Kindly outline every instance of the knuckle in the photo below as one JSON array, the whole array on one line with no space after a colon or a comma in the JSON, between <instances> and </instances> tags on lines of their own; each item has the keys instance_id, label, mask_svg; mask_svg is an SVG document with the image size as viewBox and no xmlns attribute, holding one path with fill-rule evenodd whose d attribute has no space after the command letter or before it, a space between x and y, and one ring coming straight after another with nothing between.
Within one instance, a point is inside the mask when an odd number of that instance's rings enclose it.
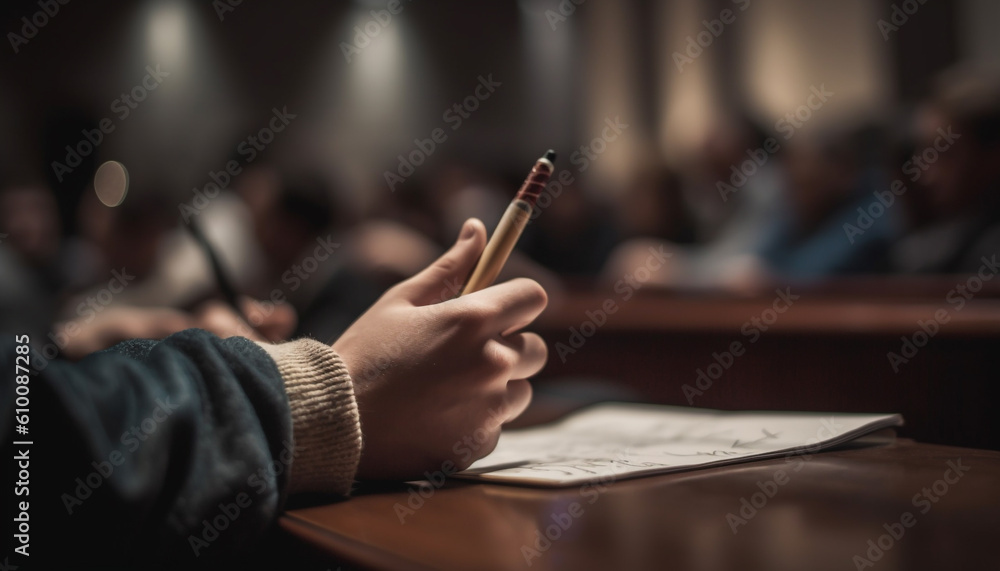
<instances>
[{"instance_id":1,"label":"knuckle","mask_svg":"<svg viewBox=\"0 0 1000 571\"><path fill-rule=\"evenodd\" d=\"M533 305L541 307L547 306L548 300L548 295L544 288L536 281L526 278L517 278L517 282L520 289L523 290L523 294Z\"/></svg>"},{"instance_id":2,"label":"knuckle","mask_svg":"<svg viewBox=\"0 0 1000 571\"><path fill-rule=\"evenodd\" d=\"M472 330L477 330L485 326L493 317L495 310L491 304L482 300L477 300L467 304L459 316L459 322L464 328Z\"/></svg>"},{"instance_id":3,"label":"knuckle","mask_svg":"<svg viewBox=\"0 0 1000 571\"><path fill-rule=\"evenodd\" d=\"M505 375L511 371L516 365L517 358L514 352L505 347L499 342L495 340L490 340L484 347L484 355L488 370L497 375Z\"/></svg>"},{"instance_id":4,"label":"knuckle","mask_svg":"<svg viewBox=\"0 0 1000 571\"><path fill-rule=\"evenodd\" d=\"M484 412L484 417L483 422L488 429L496 433L498 437L502 425L506 420L509 415L511 407L506 394L497 394L493 400L493 404L488 410Z\"/></svg>"},{"instance_id":5,"label":"knuckle","mask_svg":"<svg viewBox=\"0 0 1000 571\"><path fill-rule=\"evenodd\" d=\"M390 301L403 296L407 288L409 283L414 278L409 278L409 279L399 282L388 288L376 302L376 303L383 302L383 300L390 300Z\"/></svg>"}]
</instances>

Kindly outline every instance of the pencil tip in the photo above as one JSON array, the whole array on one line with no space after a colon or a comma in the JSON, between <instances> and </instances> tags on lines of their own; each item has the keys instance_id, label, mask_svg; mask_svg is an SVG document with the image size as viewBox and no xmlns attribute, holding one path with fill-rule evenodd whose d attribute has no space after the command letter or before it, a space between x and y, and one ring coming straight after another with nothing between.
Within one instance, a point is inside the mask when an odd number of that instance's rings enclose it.
<instances>
[{"instance_id":1,"label":"pencil tip","mask_svg":"<svg viewBox=\"0 0 1000 571\"><path fill-rule=\"evenodd\" d=\"M553 163L555 162L557 155L555 151L551 149L548 149L543 157Z\"/></svg>"}]
</instances>

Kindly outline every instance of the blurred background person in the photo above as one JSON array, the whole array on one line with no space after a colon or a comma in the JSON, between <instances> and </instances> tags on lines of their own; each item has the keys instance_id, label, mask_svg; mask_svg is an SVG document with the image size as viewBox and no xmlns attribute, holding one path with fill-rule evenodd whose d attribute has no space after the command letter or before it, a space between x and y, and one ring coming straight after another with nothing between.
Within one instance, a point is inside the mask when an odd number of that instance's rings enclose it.
<instances>
[{"instance_id":1,"label":"blurred background person","mask_svg":"<svg viewBox=\"0 0 1000 571\"><path fill-rule=\"evenodd\" d=\"M589 190L579 183L575 182L568 185L560 185L560 194L554 197L551 182L549 193L551 199L542 200L533 213L534 218L525 231L520 248L523 252L542 267L572 281L586 283L593 280L599 273L602 266L616 244L618 237L613 216L608 215L615 210L606 200L596 197L594 191Z\"/></svg>"},{"instance_id":2,"label":"blurred background person","mask_svg":"<svg viewBox=\"0 0 1000 571\"><path fill-rule=\"evenodd\" d=\"M944 73L936 80L932 93L919 106L913 118L913 143L902 156L900 177L906 182L908 190L903 196L910 214L908 231L893 249L893 263L902 272L937 273L967 273L976 271L984 264L980 259L1000 252L1000 172L996 165L1000 164L1000 76L983 70L959 68Z\"/></svg>"},{"instance_id":3,"label":"blurred background person","mask_svg":"<svg viewBox=\"0 0 1000 571\"><path fill-rule=\"evenodd\" d=\"M692 192L698 242L686 248L669 242L673 255L667 268L652 275L651 284L684 288L721 288L741 290L752 289L767 278L767 271L760 259L763 247L773 239L777 229L790 214L787 202L786 175L781 154L773 154L767 148L770 135L747 115L730 115L715 122L705 134L697 155L698 161L692 171ZM649 248L662 244L663 240L638 238L618 246L604 271L605 278L613 281L639 267ZM764 159L755 161L752 156L756 153ZM743 164L751 165L744 171Z\"/></svg>"},{"instance_id":4,"label":"blurred background person","mask_svg":"<svg viewBox=\"0 0 1000 571\"><path fill-rule=\"evenodd\" d=\"M70 277L67 268L69 261L63 248L61 222L55 197L50 189L42 183L31 182L0 187L0 282L0 329L11 330L19 327L40 336L53 318L56 303Z\"/></svg>"},{"instance_id":5,"label":"blurred background person","mask_svg":"<svg viewBox=\"0 0 1000 571\"><path fill-rule=\"evenodd\" d=\"M790 217L776 223L775 232L761 249L760 256L767 271L777 279L819 280L833 276L882 273L888 269L888 249L898 225L896 209L876 218L860 232L852 232L850 228L857 225L858 209L868 210L875 199L873 192L886 190L889 186L881 164L866 151L878 147L880 142L877 132L863 128L852 131L822 133L811 137L799 137L788 147L785 162L788 180Z\"/></svg>"}]
</instances>

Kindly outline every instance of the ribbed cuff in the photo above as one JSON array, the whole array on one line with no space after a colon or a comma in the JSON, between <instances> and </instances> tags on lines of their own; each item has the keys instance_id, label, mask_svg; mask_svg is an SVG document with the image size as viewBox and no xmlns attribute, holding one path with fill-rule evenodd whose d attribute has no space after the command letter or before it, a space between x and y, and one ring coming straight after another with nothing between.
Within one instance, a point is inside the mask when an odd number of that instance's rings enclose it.
<instances>
[{"instance_id":1,"label":"ribbed cuff","mask_svg":"<svg viewBox=\"0 0 1000 571\"><path fill-rule=\"evenodd\" d=\"M290 404L293 427L294 451L289 484L289 493L318 492L348 495L360 460L362 444L360 421L351 378L343 361L331 347L311 339L301 339L278 345L260 344L275 361L282 376Z\"/></svg>"}]
</instances>

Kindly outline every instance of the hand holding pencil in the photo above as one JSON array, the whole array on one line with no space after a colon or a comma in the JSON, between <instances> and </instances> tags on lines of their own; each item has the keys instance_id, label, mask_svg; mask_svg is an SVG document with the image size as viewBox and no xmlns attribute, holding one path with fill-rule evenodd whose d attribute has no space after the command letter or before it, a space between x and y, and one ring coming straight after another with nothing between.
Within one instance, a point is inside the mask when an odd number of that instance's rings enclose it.
<instances>
[{"instance_id":1,"label":"hand holding pencil","mask_svg":"<svg viewBox=\"0 0 1000 571\"><path fill-rule=\"evenodd\" d=\"M464 223L457 241L439 259L414 276L392 287L333 344L351 376L365 437L358 477L408 479L430 470L459 470L493 450L502 424L518 416L528 406L532 393L528 378L540 371L548 360L545 341L535 333L523 331L546 307L547 295L541 285L528 278L516 278L465 296L442 301L442 289L470 274L485 247L487 230L479 220L471 219ZM468 435L469 443L460 440Z\"/></svg>"}]
</instances>

